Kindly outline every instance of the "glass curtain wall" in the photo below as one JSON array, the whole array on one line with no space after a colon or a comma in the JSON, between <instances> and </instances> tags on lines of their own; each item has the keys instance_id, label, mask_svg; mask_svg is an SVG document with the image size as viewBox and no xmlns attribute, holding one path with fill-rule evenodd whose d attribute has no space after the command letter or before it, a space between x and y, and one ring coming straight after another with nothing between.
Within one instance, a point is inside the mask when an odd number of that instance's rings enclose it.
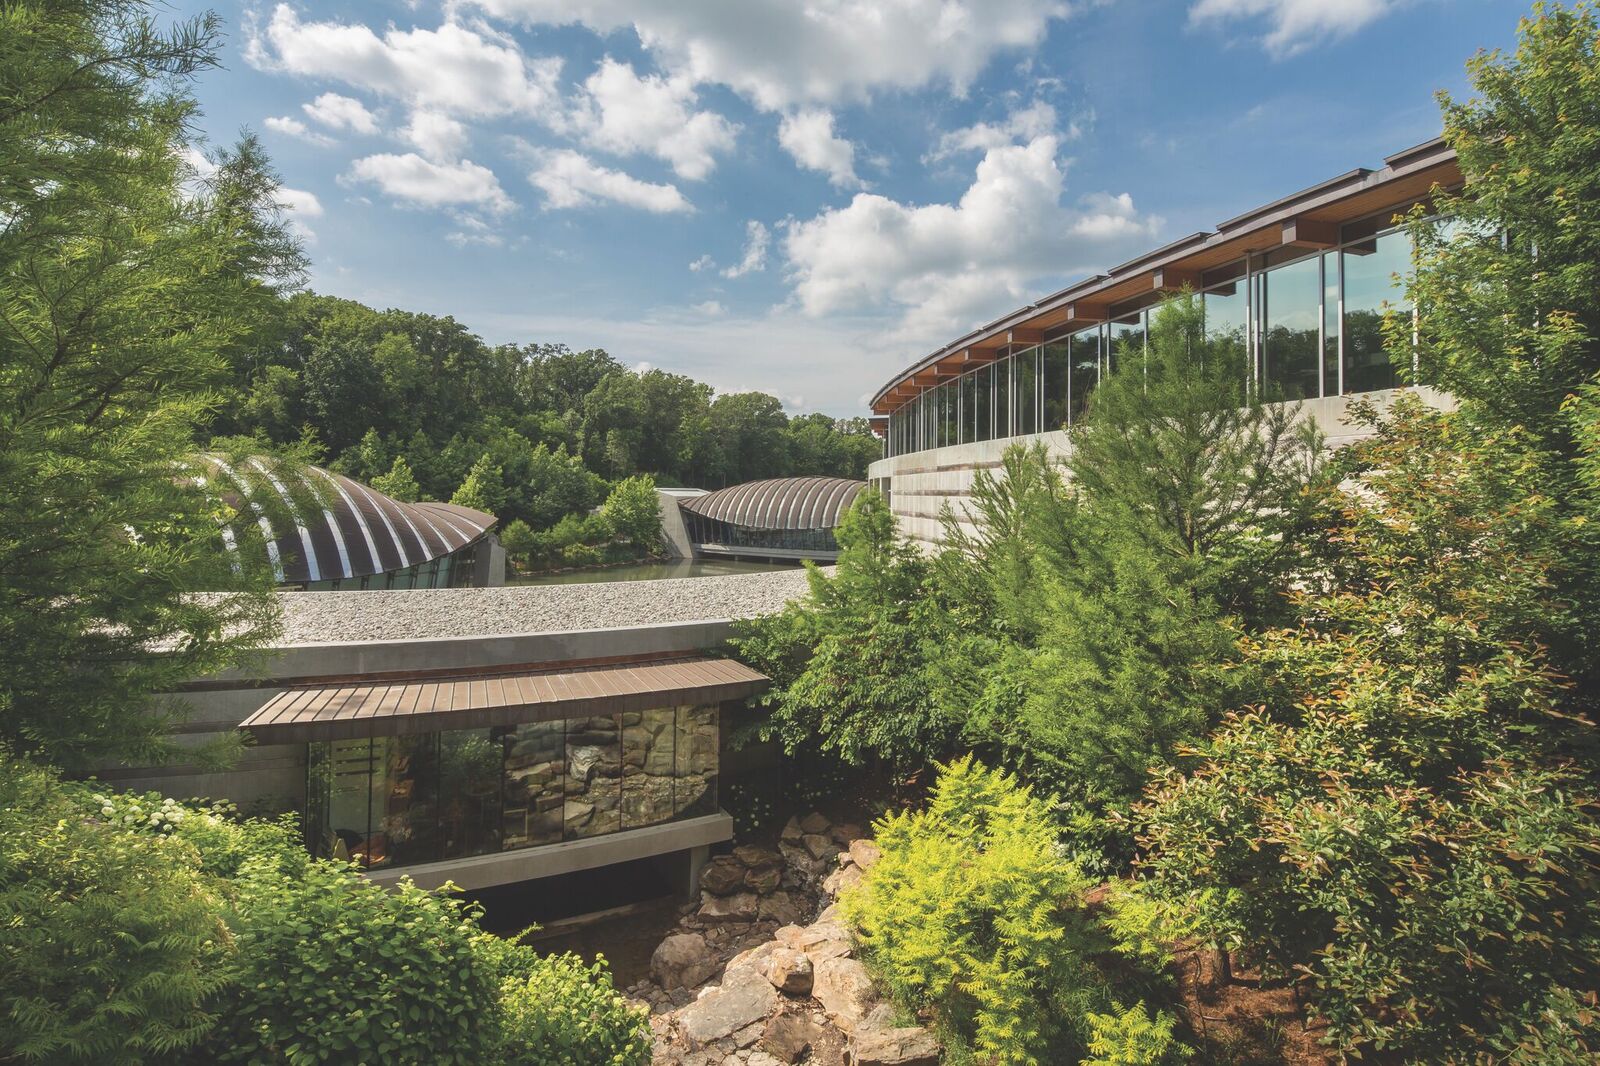
<instances>
[{"instance_id":1,"label":"glass curtain wall","mask_svg":"<svg viewBox=\"0 0 1600 1066\"><path fill-rule=\"evenodd\" d=\"M454 730L403 737L379 737L309 744L306 841L313 854L355 861L368 868L416 864L586 838L715 812L719 766L719 708L708 705L671 707L485 730Z\"/></svg>"},{"instance_id":2,"label":"glass curtain wall","mask_svg":"<svg viewBox=\"0 0 1600 1066\"><path fill-rule=\"evenodd\" d=\"M1399 279L1410 269L1410 241L1404 232L1388 228L1388 214L1345 226L1341 248L1309 254L1291 248L1206 272L1202 291L1206 336L1253 366L1253 378L1284 398L1293 400L1390 389L1401 383L1381 328L1386 310L1405 316L1412 312ZM905 427L900 451L915 451L946 443L982 441L1057 429L1081 417L1093 387L1121 358L1143 357L1150 309L1144 309L1001 360L927 391L903 407ZM960 418L953 434L945 424L946 418ZM957 413L947 415L947 396Z\"/></svg>"}]
</instances>

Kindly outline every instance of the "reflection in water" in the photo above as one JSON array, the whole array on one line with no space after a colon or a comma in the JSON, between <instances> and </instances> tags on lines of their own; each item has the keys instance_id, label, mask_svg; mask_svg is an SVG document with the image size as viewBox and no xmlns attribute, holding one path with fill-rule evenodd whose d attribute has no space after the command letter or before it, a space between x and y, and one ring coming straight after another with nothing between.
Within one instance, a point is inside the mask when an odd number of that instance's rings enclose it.
<instances>
[{"instance_id":1,"label":"reflection in water","mask_svg":"<svg viewBox=\"0 0 1600 1066\"><path fill-rule=\"evenodd\" d=\"M793 565L717 559L681 559L661 562L633 564L508 578L507 585L541 585L723 576L791 569Z\"/></svg>"}]
</instances>

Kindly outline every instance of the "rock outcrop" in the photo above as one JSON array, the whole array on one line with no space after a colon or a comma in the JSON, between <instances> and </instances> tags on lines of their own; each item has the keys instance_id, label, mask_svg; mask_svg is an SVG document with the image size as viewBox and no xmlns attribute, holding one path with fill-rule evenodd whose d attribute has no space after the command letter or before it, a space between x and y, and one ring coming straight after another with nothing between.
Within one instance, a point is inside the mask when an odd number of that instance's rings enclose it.
<instances>
[{"instance_id":1,"label":"rock outcrop","mask_svg":"<svg viewBox=\"0 0 1600 1066\"><path fill-rule=\"evenodd\" d=\"M878 858L878 848L853 825L834 825L815 812L788 822L776 850L743 845L709 863L701 876L702 902L688 905L678 931L665 938L652 957L652 979L628 990L651 1007L655 1063L673 1066L776 1066L801 1062L826 1066L931 1066L940 1060L941 1045L925 1028L903 1025L875 987L833 900L856 883Z\"/></svg>"}]
</instances>

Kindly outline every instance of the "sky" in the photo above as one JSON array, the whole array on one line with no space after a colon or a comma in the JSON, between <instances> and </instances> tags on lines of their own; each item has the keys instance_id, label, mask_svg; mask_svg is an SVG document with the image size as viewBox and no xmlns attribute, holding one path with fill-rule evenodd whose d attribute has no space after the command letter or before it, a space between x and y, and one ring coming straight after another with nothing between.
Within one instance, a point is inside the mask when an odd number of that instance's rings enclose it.
<instances>
[{"instance_id":1,"label":"sky","mask_svg":"<svg viewBox=\"0 0 1600 1066\"><path fill-rule=\"evenodd\" d=\"M1525 4L1507 0L415 0L175 3L176 17L214 9L224 22L223 64L199 79L200 131L216 147L254 130L283 178L282 202L311 259L310 286L321 293L455 318L488 341L603 347L626 365L688 374L725 392L755 389L778 395L790 412L857 416L895 371L977 326L1154 247L1432 137L1440 130L1436 90L1466 95L1465 60L1480 48L1510 48Z\"/></svg>"}]
</instances>

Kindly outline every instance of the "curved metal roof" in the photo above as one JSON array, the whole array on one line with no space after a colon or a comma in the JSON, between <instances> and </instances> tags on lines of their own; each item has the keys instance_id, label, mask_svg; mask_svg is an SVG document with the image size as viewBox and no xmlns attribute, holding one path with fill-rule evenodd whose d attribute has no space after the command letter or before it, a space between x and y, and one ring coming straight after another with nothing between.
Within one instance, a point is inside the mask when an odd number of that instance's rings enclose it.
<instances>
[{"instance_id":1,"label":"curved metal roof","mask_svg":"<svg viewBox=\"0 0 1600 1066\"><path fill-rule=\"evenodd\" d=\"M206 456L205 466L239 514L236 521L255 522L264 536L267 554L280 583L299 583L363 577L414 566L452 553L481 538L497 521L493 515L450 504L401 502L358 482L312 465L288 470L253 457L234 465L216 456ZM238 551L236 531L225 527L222 536L229 550ZM272 494L270 500L260 500L262 493Z\"/></svg>"},{"instance_id":2,"label":"curved metal roof","mask_svg":"<svg viewBox=\"0 0 1600 1066\"><path fill-rule=\"evenodd\" d=\"M866 486L864 481L825 477L797 477L754 481L733 486L680 502L681 509L708 518L752 529L791 530L831 528Z\"/></svg>"}]
</instances>

